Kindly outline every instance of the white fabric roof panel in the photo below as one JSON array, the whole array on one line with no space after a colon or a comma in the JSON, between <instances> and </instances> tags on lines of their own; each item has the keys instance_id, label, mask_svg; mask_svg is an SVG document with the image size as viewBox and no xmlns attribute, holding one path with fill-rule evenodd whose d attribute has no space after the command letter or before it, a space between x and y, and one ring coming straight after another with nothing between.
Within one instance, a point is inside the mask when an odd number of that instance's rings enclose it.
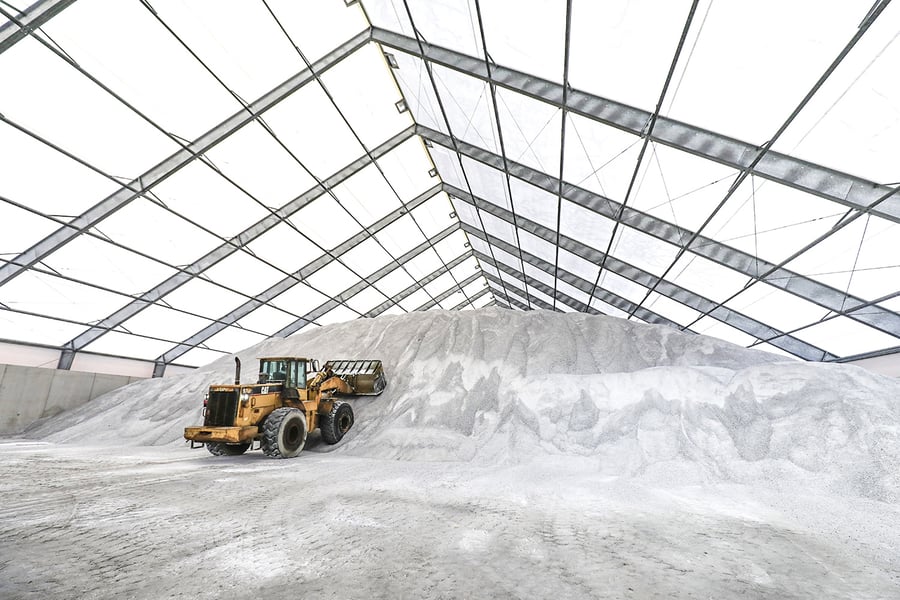
<instances>
[{"instance_id":1,"label":"white fabric roof panel","mask_svg":"<svg viewBox=\"0 0 900 600\"><path fill-rule=\"evenodd\" d=\"M97 199L107 196L119 188L119 184L75 161L58 151L5 123L0 123L0 162L3 166L3 194L7 199L24 204L33 209L49 215L70 216L81 213L96 203ZM45 173L54 173L53 177L35 177L33 165L41 165Z\"/></svg>"},{"instance_id":2,"label":"white fabric roof panel","mask_svg":"<svg viewBox=\"0 0 900 600\"><path fill-rule=\"evenodd\" d=\"M809 3L745 11L701 0L677 49L691 3L572 1L569 32L565 3L458 0L369 0L349 6L331 0L297 3L280 0L244 7L209 7L197 2L107 3L77 0L26 37L0 46L0 78L19 82L0 97L0 220L8 226L0 250L0 341L57 347L63 369L82 351L152 361L159 376L168 364L197 365L267 336L374 314L439 307L449 309L511 302L516 309L594 310L636 320L660 322L815 361L900 348L900 198L886 197L898 180L892 140L900 121L900 93L888 84L900 65L898 6ZM651 125L667 73L677 57L657 121ZM819 79L824 81L795 115L791 113ZM174 154L197 139L193 153ZM768 44L741 43L744 34Z\"/></svg>"},{"instance_id":3,"label":"white fabric roof panel","mask_svg":"<svg viewBox=\"0 0 900 600\"><path fill-rule=\"evenodd\" d=\"M0 202L0 223L15 223L16 227L4 228L3 236L0 240L0 256L9 257L19 255L32 245L53 232L60 226L60 222L39 215L7 202Z\"/></svg>"}]
</instances>

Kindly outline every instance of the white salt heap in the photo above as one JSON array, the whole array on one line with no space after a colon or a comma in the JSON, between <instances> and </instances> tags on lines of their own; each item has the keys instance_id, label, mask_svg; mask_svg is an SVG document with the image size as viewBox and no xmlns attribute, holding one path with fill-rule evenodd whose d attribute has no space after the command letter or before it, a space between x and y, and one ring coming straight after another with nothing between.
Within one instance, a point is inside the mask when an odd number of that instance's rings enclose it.
<instances>
[{"instance_id":1,"label":"white salt heap","mask_svg":"<svg viewBox=\"0 0 900 600\"><path fill-rule=\"evenodd\" d=\"M680 333L668 328L588 315L486 309L478 311L417 313L354 321L316 329L287 339L271 339L238 353L243 363L242 382L255 381L257 357L294 355L321 359L366 358L382 359L389 384L382 396L352 400L357 417L353 431L338 446L314 449L364 457L419 461L470 461L480 464L559 460L591 460L602 474L658 484L737 482L786 490L809 485L831 492L890 502L900 500L900 382L852 366L800 363L707 337ZM144 445L183 444L183 427L200 423L200 404L208 384L231 382L234 361L228 356L189 375L134 383L31 428L25 435L54 442Z\"/></svg>"}]
</instances>

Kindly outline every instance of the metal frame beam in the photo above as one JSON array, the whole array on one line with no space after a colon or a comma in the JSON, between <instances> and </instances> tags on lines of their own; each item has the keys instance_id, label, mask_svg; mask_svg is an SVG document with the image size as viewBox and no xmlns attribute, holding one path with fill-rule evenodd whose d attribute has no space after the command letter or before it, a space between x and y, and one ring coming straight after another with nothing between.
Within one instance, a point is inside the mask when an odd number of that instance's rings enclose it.
<instances>
[{"instance_id":1,"label":"metal frame beam","mask_svg":"<svg viewBox=\"0 0 900 600\"><path fill-rule=\"evenodd\" d=\"M791 271L707 237L697 236L687 251L754 279L762 272L773 271L761 281L822 307L844 314L850 318L896 337L900 337L900 315L877 305L867 306L866 310L853 312L855 307L868 303L864 300L810 278ZM684 239L690 239L693 232L632 208L626 207L621 212L621 223L680 248ZM491 152L459 140L454 140L452 145L448 135L418 124L416 132L433 143L452 149L457 148L466 156L499 170L503 168L502 158ZM564 184L563 198L613 221L620 213L620 203L575 185ZM510 163L510 174L551 193L555 193L559 184L556 178L521 164Z\"/></svg>"},{"instance_id":2,"label":"metal frame beam","mask_svg":"<svg viewBox=\"0 0 900 600\"><path fill-rule=\"evenodd\" d=\"M281 21L270 6L266 4L267 10L279 27L286 38L291 44L303 62L313 73L319 85L326 96L355 139L363 149L367 156L372 157L368 146L360 136L340 105L335 99L328 86L318 74L311 63L295 41L284 27ZM376 169L383 177L389 188L401 205L405 206L405 201L383 169L379 162L373 159L372 163ZM413 218L413 223L426 240L428 237L417 220ZM392 253L377 240L377 244L389 255ZM331 194L336 202L343 207L343 203L336 195ZM398 84L396 88L402 99L402 93ZM351 217L361 225L357 218L351 212ZM389 68L392 80L394 79ZM405 272L406 267L401 266ZM363 229L367 228L363 224ZM413 276L407 272L408 275Z\"/></svg>"},{"instance_id":3,"label":"metal frame beam","mask_svg":"<svg viewBox=\"0 0 900 600\"><path fill-rule=\"evenodd\" d=\"M504 178L512 212L515 222L515 203L513 197L509 172L506 167L507 155L503 132L503 122L500 116L496 86L491 76L491 61L486 39L480 1L475 0L475 6L478 26L484 59L484 64L488 78L488 87L490 92L495 132L501 155L504 161ZM518 236L518 228L514 228L517 248L521 246ZM566 58L568 58L568 39L569 27L566 31ZM571 11L571 0L568 0L567 21ZM520 255L520 264L524 270L524 261ZM452 133L448 118L447 122L448 132ZM460 170L465 169L460 156ZM435 95L440 96L439 90L435 87ZM563 115L563 133L565 126L565 115Z\"/></svg>"},{"instance_id":4,"label":"metal frame beam","mask_svg":"<svg viewBox=\"0 0 900 600\"><path fill-rule=\"evenodd\" d=\"M441 186L437 185L405 204L406 208L396 209L369 227L368 231L361 231L331 250L329 255L323 255L304 266L289 277L284 278L256 296L189 337L179 344L157 357L155 363L170 363L190 349L204 342L211 337L272 300L331 263L338 257L342 256L401 218L409 211L425 203L441 191Z\"/></svg>"},{"instance_id":5,"label":"metal frame beam","mask_svg":"<svg viewBox=\"0 0 900 600\"><path fill-rule=\"evenodd\" d=\"M533 307L529 308L524 304L515 298L509 298L510 308L515 308L524 311L534 310L535 308L555 312L563 312L558 308L556 308L542 300L529 294L528 302L533 303ZM496 276L489 273L485 273L485 277L489 284L491 290L495 293L501 291L494 285L500 285L507 282ZM512 285L512 293L521 296L523 290ZM504 264L504 272L511 268ZM524 285L524 283L520 277L516 279ZM481 253L476 253L477 256L486 256ZM593 314L600 314L596 312Z\"/></svg>"},{"instance_id":6,"label":"metal frame beam","mask_svg":"<svg viewBox=\"0 0 900 600\"><path fill-rule=\"evenodd\" d=\"M432 247L432 245L444 239L459 229L459 224L455 223L431 238L431 243L427 240L404 254L395 261L383 267L371 275L368 279L373 283L379 280ZM283 328L272 336L275 337L287 337L314 320L322 316L340 304L336 298L325 303L304 317ZM344 302L364 289L369 286L365 281L360 281L343 292L339 297ZM420 280L416 285L419 289L425 285Z\"/></svg>"},{"instance_id":7,"label":"metal frame beam","mask_svg":"<svg viewBox=\"0 0 900 600\"><path fill-rule=\"evenodd\" d=\"M455 311L464 309L468 305L473 305L474 301L479 299L485 295L490 292L489 288L485 287L469 297L469 299L458 304L451 309ZM479 278L483 273L478 273Z\"/></svg>"},{"instance_id":8,"label":"metal frame beam","mask_svg":"<svg viewBox=\"0 0 900 600\"><path fill-rule=\"evenodd\" d=\"M472 251L468 251L458 257L447 263L446 268L444 266L440 267L425 277L419 279L422 285L426 285L457 266L461 264L466 260L474 256ZM398 303L410 296L421 288L417 284L413 284L393 296L394 301ZM393 304L391 301L385 301L365 314L366 317L375 317L390 309ZM481 272L479 269L479 276Z\"/></svg>"},{"instance_id":9,"label":"metal frame beam","mask_svg":"<svg viewBox=\"0 0 900 600\"><path fill-rule=\"evenodd\" d=\"M372 27L372 39L385 46L536 99L570 112L641 137L646 136L646 128L652 117L650 112L602 97L572 89L567 91L559 84L498 65L492 65L489 74L482 59L420 41L395 32ZM749 171L754 175L801 190L857 210L863 210L891 191L890 187L770 150ZM760 146L739 140L668 118L659 116L648 139L739 170L747 170L759 155ZM881 203L871 214L900 223L900 197L895 197Z\"/></svg>"},{"instance_id":10,"label":"metal frame beam","mask_svg":"<svg viewBox=\"0 0 900 600\"><path fill-rule=\"evenodd\" d=\"M458 286L452 286L447 290L446 290L416 309L414 311L425 311L438 305L456 292L458 288L464 287L472 283L482 277L482 273L478 272L471 275L459 283Z\"/></svg>"},{"instance_id":11,"label":"metal frame beam","mask_svg":"<svg viewBox=\"0 0 900 600\"><path fill-rule=\"evenodd\" d=\"M321 186L317 184L276 211L270 214L145 293L64 345L70 353L79 351L103 335L109 330L120 325L160 299L199 275L204 271L238 251L276 225L302 209L334 187L365 168L376 158L380 158L413 136L413 130L412 126L387 141L372 151L370 155L364 155L323 181ZM284 291L298 281L294 278L288 277L274 287L282 286ZM64 356L68 361L68 367L62 359L58 368L69 368L72 359ZM207 328L219 327L218 331L229 323L220 324L216 321ZM426 200L439 191L438 185L427 192L431 194ZM252 302L251 300L234 311L237 312ZM299 273L308 273L305 266ZM424 202L420 197L412 202ZM325 255L326 262L331 259Z\"/></svg>"},{"instance_id":12,"label":"metal frame beam","mask_svg":"<svg viewBox=\"0 0 900 600\"><path fill-rule=\"evenodd\" d=\"M94 226L151 189L248 124L296 91L315 79L312 70L304 69L263 96L161 162L93 207L73 219L66 227L62 227L41 240L0 268L0 287L7 282L69 242L84 231ZM315 72L320 73L337 64L369 41L368 31L364 31L315 62Z\"/></svg>"},{"instance_id":13,"label":"metal frame beam","mask_svg":"<svg viewBox=\"0 0 900 600\"><path fill-rule=\"evenodd\" d=\"M420 279L418 283L412 285L402 292L393 296L394 301L387 301L365 314L366 318L376 316L421 288L419 284L424 285L457 266L473 255L469 251L442 266L427 277ZM332 298L282 330L293 329L285 337L310 324L320 317L341 304L336 298ZM345 301L353 297L367 287L364 282L359 282L338 296ZM422 243L399 259L403 263L408 262L429 248L428 243ZM373 283L400 267L397 263L390 263L370 277ZM164 375L167 364L161 356L155 362L153 377L160 377ZM458 230L459 226L454 224L433 238L433 241L438 241ZM279 336L275 333L273 337Z\"/></svg>"},{"instance_id":14,"label":"metal frame beam","mask_svg":"<svg viewBox=\"0 0 900 600\"><path fill-rule=\"evenodd\" d=\"M9 21L0 28L0 54L31 34L31 32L38 28L72 4L76 0L39 0Z\"/></svg>"},{"instance_id":15,"label":"metal frame beam","mask_svg":"<svg viewBox=\"0 0 900 600\"><path fill-rule=\"evenodd\" d=\"M302 318L297 320L274 334L273 337L288 337L339 305L336 300L330 300L312 311ZM415 248L406 253L397 260L403 265L431 247L427 242L423 242ZM359 282L341 294L340 297L345 301L368 287L364 282ZM371 276L373 283L397 269L399 265L395 263L390 263ZM433 238L435 240L443 239L460 228L455 223ZM416 290L422 286L416 285ZM450 269L440 268L446 271Z\"/></svg>"},{"instance_id":16,"label":"metal frame beam","mask_svg":"<svg viewBox=\"0 0 900 600\"><path fill-rule=\"evenodd\" d=\"M640 307L635 303L613 292L598 287L599 294L595 292L595 298L626 312L635 308L637 318L649 323L664 325L679 329L682 328L679 324L646 308ZM556 273L559 279L588 295L593 287L592 283L560 267L555 269L553 264L523 250L523 255L527 263L551 277ZM551 299L554 288L505 263L498 261L501 270L509 275L514 276L524 283L528 281L535 288ZM463 225L463 230L487 243L495 246L507 252L511 245L506 242L468 225ZM591 314L603 314L605 313L557 290L558 298L575 311ZM476 258L484 255L476 251Z\"/></svg>"},{"instance_id":17,"label":"metal frame beam","mask_svg":"<svg viewBox=\"0 0 900 600\"><path fill-rule=\"evenodd\" d=\"M448 132L452 134L452 127L434 76L431 64L426 61L424 65L440 111L442 119L446 126ZM420 53L424 54L425 48L421 35L416 27L414 19L409 4L408 0L402 0L403 6L412 28L417 38L416 42L418 45ZM466 187L471 190L465 166L460 153L456 150L456 155L459 162L460 171L464 180L466 181ZM370 26L369 33L371 39L372 29Z\"/></svg>"},{"instance_id":18,"label":"metal frame beam","mask_svg":"<svg viewBox=\"0 0 900 600\"><path fill-rule=\"evenodd\" d=\"M776 337L769 343L791 354L810 361L835 360L837 356L774 328L732 309L722 306L711 300L614 257L606 255L606 269L648 289L655 286L660 294L702 313L710 310L709 316L754 338L763 340ZM566 250L592 264L601 264L605 255L598 250L524 217L518 216L519 226L524 230L550 243L558 243L558 247ZM474 198L464 191L444 183L444 190L453 198L473 206L477 204L480 209L507 222L512 223L509 211L482 198ZM486 241L479 231L471 231L472 227L464 222L463 230ZM497 246L508 252L507 243Z\"/></svg>"},{"instance_id":19,"label":"metal frame beam","mask_svg":"<svg viewBox=\"0 0 900 600\"><path fill-rule=\"evenodd\" d=\"M495 302L501 302L507 305L506 308L511 309L518 309L525 312L532 310L525 304L513 297L505 296L502 299L498 297L504 294L503 290L492 284L500 286L505 285L503 281L497 277L489 273L484 273L485 277L487 281L492 294L495 296ZM551 307L542 301L532 298L532 300L539 304L539 307L546 310L558 310ZM516 287L511 293L518 295L522 291ZM480 256L485 256L483 255L479 253Z\"/></svg>"},{"instance_id":20,"label":"metal frame beam","mask_svg":"<svg viewBox=\"0 0 900 600\"><path fill-rule=\"evenodd\" d=\"M542 292L549 298L554 289L539 280L527 275L502 262L502 271L515 278L523 284L527 282L535 289ZM564 305L578 312L594 315L604 315L604 313L562 292L557 291L557 298ZM558 312L562 311L543 300L532 296L529 300L542 309ZM647 311L653 318L650 323L672 327L678 327L676 324L654 313ZM486 272L485 276L489 282L499 283L500 278ZM549 263L543 261L545 267L540 270L552 276L553 272L547 272L546 267ZM518 309L524 306L514 299L510 299ZM559 273L567 273L560 268ZM482 255L476 252L476 256ZM521 291L516 288L516 292Z\"/></svg>"}]
</instances>

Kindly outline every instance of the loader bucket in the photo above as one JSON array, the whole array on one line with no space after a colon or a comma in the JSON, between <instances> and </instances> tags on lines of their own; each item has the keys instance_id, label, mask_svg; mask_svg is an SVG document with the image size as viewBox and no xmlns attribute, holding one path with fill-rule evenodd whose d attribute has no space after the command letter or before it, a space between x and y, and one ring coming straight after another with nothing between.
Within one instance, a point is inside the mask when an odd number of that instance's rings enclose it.
<instances>
[{"instance_id":1,"label":"loader bucket","mask_svg":"<svg viewBox=\"0 0 900 600\"><path fill-rule=\"evenodd\" d=\"M346 381L352 389L352 395L380 395L386 384L381 360L331 360L324 365L323 369L331 368L335 375Z\"/></svg>"}]
</instances>

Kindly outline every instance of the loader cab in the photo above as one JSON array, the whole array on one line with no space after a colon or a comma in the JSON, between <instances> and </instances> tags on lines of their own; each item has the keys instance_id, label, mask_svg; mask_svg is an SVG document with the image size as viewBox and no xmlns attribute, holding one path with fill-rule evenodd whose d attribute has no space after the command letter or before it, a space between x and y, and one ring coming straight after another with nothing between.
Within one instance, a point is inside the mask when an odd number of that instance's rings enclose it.
<instances>
[{"instance_id":1,"label":"loader cab","mask_svg":"<svg viewBox=\"0 0 900 600\"><path fill-rule=\"evenodd\" d=\"M307 360L299 358L260 358L259 383L284 383L286 388L305 388L307 379Z\"/></svg>"}]
</instances>

